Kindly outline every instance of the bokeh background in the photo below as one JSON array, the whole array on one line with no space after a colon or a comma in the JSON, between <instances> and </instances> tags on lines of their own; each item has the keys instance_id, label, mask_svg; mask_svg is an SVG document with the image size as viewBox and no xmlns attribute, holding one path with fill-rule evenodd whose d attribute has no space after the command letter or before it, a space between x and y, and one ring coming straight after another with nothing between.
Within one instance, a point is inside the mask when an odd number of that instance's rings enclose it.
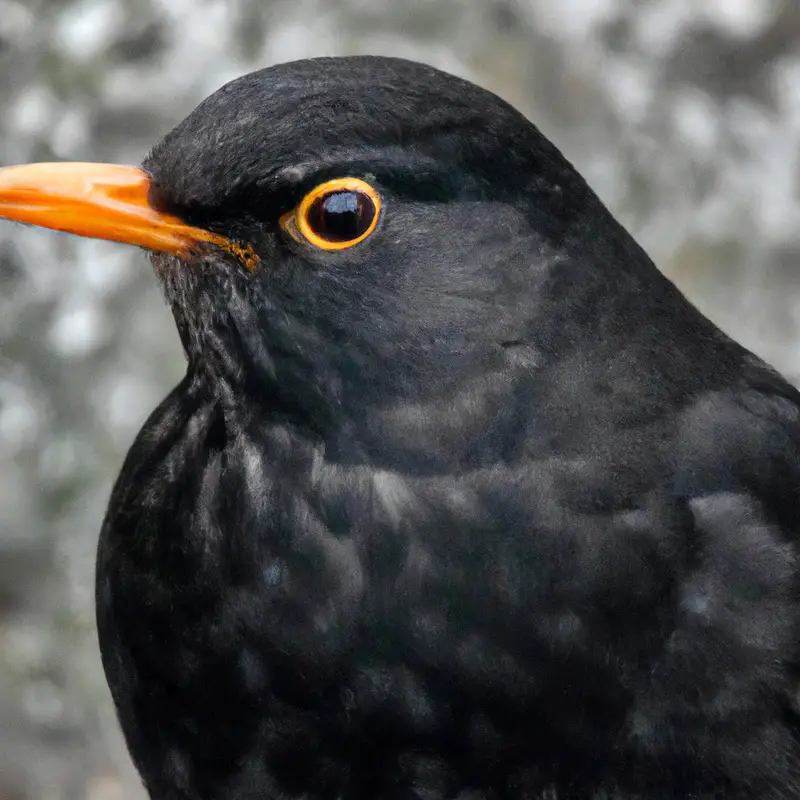
<instances>
[{"instance_id":1,"label":"bokeh background","mask_svg":"<svg viewBox=\"0 0 800 800\"><path fill-rule=\"evenodd\" d=\"M400 55L425 61L485 84L522 109L561 147L670 277L717 323L796 380L800 373L800 171L800 3L793 0L106 0L0 0L0 164L63 159L138 163L152 144L209 92L237 75L264 65L314 55L369 53ZM142 800L142 791L128 761L103 679L95 636L92 595L94 548L109 488L128 446L146 415L180 376L184 364L172 323L144 254L122 247L3 224L0 228L0 800Z\"/></svg>"}]
</instances>

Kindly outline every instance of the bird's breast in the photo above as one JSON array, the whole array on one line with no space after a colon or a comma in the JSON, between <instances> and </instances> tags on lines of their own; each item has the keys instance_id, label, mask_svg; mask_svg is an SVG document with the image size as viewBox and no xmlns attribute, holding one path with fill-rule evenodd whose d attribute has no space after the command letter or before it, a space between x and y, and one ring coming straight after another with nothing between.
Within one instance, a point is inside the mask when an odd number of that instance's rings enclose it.
<instances>
[{"instance_id":1,"label":"bird's breast","mask_svg":"<svg viewBox=\"0 0 800 800\"><path fill-rule=\"evenodd\" d=\"M469 771L501 770L505 779L534 762L566 767L576 758L589 765L614 759L633 719L643 731L661 706L634 713L638 697L649 698L652 667L674 637L676 589L684 578L685 541L692 511L658 484L631 483L618 471L610 489L608 459L585 454L431 474L336 461L313 437L287 423L260 423L229 432L214 408L174 399L157 412L132 450L109 508L98 559L98 621L106 671L134 757L171 790L180 785L189 799L194 786L223 787L210 797L245 797L223 788L263 771L285 796L301 796L326 779L343 788L376 757L398 765L382 772L386 780L409 781L408 765L448 754L445 785L469 785Z\"/></svg>"}]
</instances>

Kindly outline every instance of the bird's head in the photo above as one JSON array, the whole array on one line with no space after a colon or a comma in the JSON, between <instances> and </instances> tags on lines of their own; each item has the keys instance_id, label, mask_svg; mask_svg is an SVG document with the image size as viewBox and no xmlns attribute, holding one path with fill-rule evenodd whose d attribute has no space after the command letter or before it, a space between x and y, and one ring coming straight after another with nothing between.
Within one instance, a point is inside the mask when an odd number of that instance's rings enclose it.
<instances>
[{"instance_id":1,"label":"bird's head","mask_svg":"<svg viewBox=\"0 0 800 800\"><path fill-rule=\"evenodd\" d=\"M0 216L85 235L132 243L152 250L192 369L203 371L232 397L245 396L306 418L322 430L334 418L354 424L378 410L414 417L412 409L444 401L464 422L470 407L506 393L515 370L530 371L557 356L578 337L598 335L595 312L604 296L635 280L636 270L624 267L641 255L562 155L518 112L490 92L426 66L389 58L357 57L303 61L274 67L234 80L206 100L155 147L141 169L94 164L31 165L0 170Z\"/></svg>"}]
</instances>

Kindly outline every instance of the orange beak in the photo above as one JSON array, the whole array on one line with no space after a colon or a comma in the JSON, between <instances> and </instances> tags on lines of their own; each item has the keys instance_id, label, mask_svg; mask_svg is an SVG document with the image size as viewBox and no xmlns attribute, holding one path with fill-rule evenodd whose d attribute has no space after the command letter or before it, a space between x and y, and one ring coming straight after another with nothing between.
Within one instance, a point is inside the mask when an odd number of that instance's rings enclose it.
<instances>
[{"instance_id":1,"label":"orange beak","mask_svg":"<svg viewBox=\"0 0 800 800\"><path fill-rule=\"evenodd\" d=\"M178 218L153 209L149 202L151 183L149 176L141 170L133 167L88 163L42 163L0 169L0 217L88 237L104 239L126 243L187 258L200 242L210 243L236 255L252 271L259 259L250 247L237 244L220 235L187 224Z\"/></svg>"}]
</instances>

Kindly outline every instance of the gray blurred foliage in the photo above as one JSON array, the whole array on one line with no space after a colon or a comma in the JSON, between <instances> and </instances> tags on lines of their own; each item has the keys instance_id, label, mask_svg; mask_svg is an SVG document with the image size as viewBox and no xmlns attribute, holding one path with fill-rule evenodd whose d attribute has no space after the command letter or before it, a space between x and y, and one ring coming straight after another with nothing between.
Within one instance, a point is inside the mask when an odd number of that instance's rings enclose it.
<instances>
[{"instance_id":1,"label":"gray blurred foliage","mask_svg":"<svg viewBox=\"0 0 800 800\"><path fill-rule=\"evenodd\" d=\"M660 265L711 318L792 377L800 375L798 283L800 279L800 205L797 194L800 127L800 3L789 0L189 0L0 0L0 165L43 160L106 160L137 164L153 143L206 95L232 77L260 66L311 55L369 52L414 57L471 78L497 91L528 114L564 150ZM142 800L142 791L129 763L103 680L93 625L93 563L95 542L109 488L127 448L148 412L182 374L182 359L172 322L143 254L118 246L1 224L0 237L0 800Z\"/></svg>"}]
</instances>

